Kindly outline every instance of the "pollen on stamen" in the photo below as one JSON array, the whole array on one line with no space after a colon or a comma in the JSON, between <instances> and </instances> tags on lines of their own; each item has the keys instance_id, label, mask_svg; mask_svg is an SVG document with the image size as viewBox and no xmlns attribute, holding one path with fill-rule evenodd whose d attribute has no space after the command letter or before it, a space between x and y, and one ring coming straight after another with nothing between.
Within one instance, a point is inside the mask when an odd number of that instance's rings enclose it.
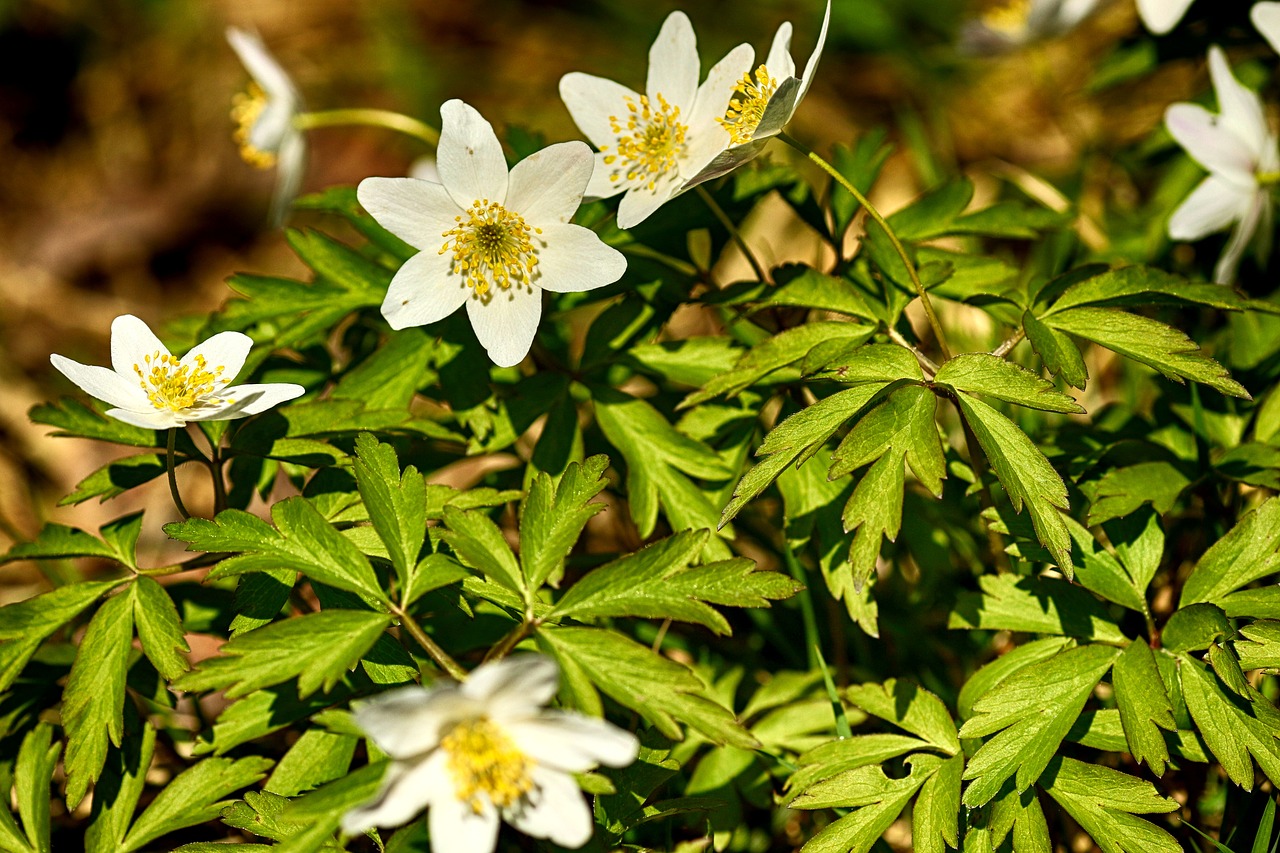
<instances>
[{"instance_id":1,"label":"pollen on stamen","mask_svg":"<svg viewBox=\"0 0 1280 853\"><path fill-rule=\"evenodd\" d=\"M266 169L273 167L277 160L275 152L263 151L250 143L252 130L267 105L267 96L258 84L250 82L246 92L240 93L234 96L231 117L236 126L233 137L245 162L257 168Z\"/></svg>"},{"instance_id":2,"label":"pollen on stamen","mask_svg":"<svg viewBox=\"0 0 1280 853\"><path fill-rule=\"evenodd\" d=\"M486 798L496 808L506 808L514 805L534 788L531 772L535 763L520 751L502 729L485 717L459 722L440 742L448 758L448 767L453 778L457 798L469 805L476 814L482 813Z\"/></svg>"},{"instance_id":3,"label":"pollen on stamen","mask_svg":"<svg viewBox=\"0 0 1280 853\"><path fill-rule=\"evenodd\" d=\"M136 363L132 366L140 381L141 387L150 402L157 410L179 412L209 405L218 405L231 401L214 396L225 366L218 366L210 370L204 355L197 355L193 365L184 365L177 357L158 351L144 357L142 365Z\"/></svg>"},{"instance_id":4,"label":"pollen on stamen","mask_svg":"<svg viewBox=\"0 0 1280 853\"><path fill-rule=\"evenodd\" d=\"M521 215L487 199L475 200L465 214L455 217L455 227L441 234L446 238L439 251L441 255L452 252L452 272L461 276L480 298L489 299L491 286L495 284L503 291L519 285L531 287L539 263L533 237L542 233L540 228L529 226Z\"/></svg>"},{"instance_id":5,"label":"pollen on stamen","mask_svg":"<svg viewBox=\"0 0 1280 853\"><path fill-rule=\"evenodd\" d=\"M733 144L738 145L750 142L763 117L769 101L777 91L778 85L777 80L771 76L765 65L760 65L753 74L745 73L733 91L724 117L716 120L729 133Z\"/></svg>"},{"instance_id":6,"label":"pollen on stamen","mask_svg":"<svg viewBox=\"0 0 1280 853\"><path fill-rule=\"evenodd\" d=\"M605 164L613 167L609 177L614 182L624 180L641 184L654 191L659 178L676 169L680 157L685 151L688 126L680 121L680 107L672 105L659 93L655 103L646 96L626 98L627 113L623 117L609 116L612 133L617 134L617 144L614 151L603 158ZM607 151L610 146L603 146L600 151Z\"/></svg>"}]
</instances>

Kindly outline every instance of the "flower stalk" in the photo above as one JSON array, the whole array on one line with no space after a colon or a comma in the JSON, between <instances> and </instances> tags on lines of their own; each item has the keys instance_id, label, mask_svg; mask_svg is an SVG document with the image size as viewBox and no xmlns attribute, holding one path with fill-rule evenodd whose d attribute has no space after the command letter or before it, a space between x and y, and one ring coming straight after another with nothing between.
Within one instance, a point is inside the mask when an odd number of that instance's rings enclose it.
<instances>
[{"instance_id":1,"label":"flower stalk","mask_svg":"<svg viewBox=\"0 0 1280 853\"><path fill-rule=\"evenodd\" d=\"M423 121L393 111L369 108L348 108L300 113L293 118L294 127L301 131L327 127L361 125L386 129L412 137L434 148L439 144L440 132Z\"/></svg>"},{"instance_id":2,"label":"flower stalk","mask_svg":"<svg viewBox=\"0 0 1280 853\"><path fill-rule=\"evenodd\" d=\"M467 672L425 632L422 628L405 609L392 604L389 609L400 621L402 625L435 663L441 667L449 676L458 681L465 681L467 677Z\"/></svg>"},{"instance_id":3,"label":"flower stalk","mask_svg":"<svg viewBox=\"0 0 1280 853\"><path fill-rule=\"evenodd\" d=\"M746 242L736 224L732 221L710 193L703 186L699 185L695 187L696 192L716 218L728 231L732 239L746 258L758 280L763 283L770 280L760 260Z\"/></svg>"},{"instance_id":4,"label":"flower stalk","mask_svg":"<svg viewBox=\"0 0 1280 853\"><path fill-rule=\"evenodd\" d=\"M176 443L177 427L171 427L167 432L166 459L167 478L172 498L177 509L184 520L190 519L191 515L183 503L176 481L175 448Z\"/></svg>"}]
</instances>

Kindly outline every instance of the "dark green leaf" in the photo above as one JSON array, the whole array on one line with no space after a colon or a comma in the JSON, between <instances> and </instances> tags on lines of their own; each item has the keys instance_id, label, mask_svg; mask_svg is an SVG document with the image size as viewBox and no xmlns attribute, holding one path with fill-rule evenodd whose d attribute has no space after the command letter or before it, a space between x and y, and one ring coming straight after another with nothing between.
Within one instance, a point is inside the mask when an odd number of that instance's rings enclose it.
<instances>
[{"instance_id":1,"label":"dark green leaf","mask_svg":"<svg viewBox=\"0 0 1280 853\"><path fill-rule=\"evenodd\" d=\"M341 777L347 773L359 739L349 735L332 733L321 729L309 729L302 734L276 766L264 787L266 791L285 797L294 797L303 792Z\"/></svg>"},{"instance_id":2,"label":"dark green leaf","mask_svg":"<svg viewBox=\"0 0 1280 853\"><path fill-rule=\"evenodd\" d=\"M1280 498L1272 498L1241 518L1234 528L1210 547L1202 556L1183 587L1180 599L1180 607L1199 602L1215 602L1231 592L1253 581L1280 571Z\"/></svg>"},{"instance_id":3,"label":"dark green leaf","mask_svg":"<svg viewBox=\"0 0 1280 853\"><path fill-rule=\"evenodd\" d=\"M1066 810L1094 840L1104 853L1182 853L1183 848L1168 832L1134 815L1170 813L1179 809L1174 799L1162 797L1151 783L1104 767L1060 756L1046 771L1043 786L1046 792Z\"/></svg>"},{"instance_id":4,"label":"dark green leaf","mask_svg":"<svg viewBox=\"0 0 1280 853\"><path fill-rule=\"evenodd\" d=\"M1089 511L1088 524L1095 525L1128 515L1148 503L1160 514L1168 513L1184 490L1190 485L1190 480L1175 466L1168 462L1156 461L1109 469L1093 488L1093 500Z\"/></svg>"},{"instance_id":5,"label":"dark green leaf","mask_svg":"<svg viewBox=\"0 0 1280 853\"><path fill-rule=\"evenodd\" d=\"M1220 639L1234 637L1234 631L1223 610L1214 604L1198 603L1179 608L1168 621L1161 632L1161 643L1167 649L1174 652L1183 652L1205 650Z\"/></svg>"},{"instance_id":6,"label":"dark green leaf","mask_svg":"<svg viewBox=\"0 0 1280 853\"><path fill-rule=\"evenodd\" d=\"M1032 346L1043 361L1045 368L1055 375L1060 376L1067 384L1080 389L1084 388L1088 379L1088 372L1080 350L1066 334L1047 325L1036 318L1032 311L1026 311L1022 319L1023 329Z\"/></svg>"}]
</instances>

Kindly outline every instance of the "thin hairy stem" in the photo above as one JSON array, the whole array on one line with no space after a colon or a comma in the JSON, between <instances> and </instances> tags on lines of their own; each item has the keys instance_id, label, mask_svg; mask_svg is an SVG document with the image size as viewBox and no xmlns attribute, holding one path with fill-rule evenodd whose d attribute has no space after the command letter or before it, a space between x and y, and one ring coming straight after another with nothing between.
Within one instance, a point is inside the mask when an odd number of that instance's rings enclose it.
<instances>
[{"instance_id":1,"label":"thin hairy stem","mask_svg":"<svg viewBox=\"0 0 1280 853\"><path fill-rule=\"evenodd\" d=\"M440 137L439 131L420 120L389 110L357 108L302 113L294 117L294 124L298 129L307 130L324 127L359 125L378 127L398 132L415 138L432 147L438 146Z\"/></svg>"},{"instance_id":2,"label":"thin hairy stem","mask_svg":"<svg viewBox=\"0 0 1280 853\"><path fill-rule=\"evenodd\" d=\"M758 281L765 282L769 280L762 264L753 251L746 243L737 226L728 216L707 190L700 184L695 190L717 219L728 231L731 237L749 263Z\"/></svg>"},{"instance_id":3,"label":"thin hairy stem","mask_svg":"<svg viewBox=\"0 0 1280 853\"><path fill-rule=\"evenodd\" d=\"M173 501L182 518L187 521L191 516L181 498L176 482L175 459L175 451L177 428L172 426L168 431L166 450L166 463L168 482Z\"/></svg>"},{"instance_id":4,"label":"thin hairy stem","mask_svg":"<svg viewBox=\"0 0 1280 853\"><path fill-rule=\"evenodd\" d=\"M991 354L1002 358L1014 349L1025 337L1025 331L1020 329L994 349Z\"/></svg>"},{"instance_id":5,"label":"thin hairy stem","mask_svg":"<svg viewBox=\"0 0 1280 853\"><path fill-rule=\"evenodd\" d=\"M935 374L940 367L918 348L905 339L897 330L891 327L887 327L887 333L890 339L895 343L911 351L915 356L921 365L930 376Z\"/></svg>"}]
</instances>

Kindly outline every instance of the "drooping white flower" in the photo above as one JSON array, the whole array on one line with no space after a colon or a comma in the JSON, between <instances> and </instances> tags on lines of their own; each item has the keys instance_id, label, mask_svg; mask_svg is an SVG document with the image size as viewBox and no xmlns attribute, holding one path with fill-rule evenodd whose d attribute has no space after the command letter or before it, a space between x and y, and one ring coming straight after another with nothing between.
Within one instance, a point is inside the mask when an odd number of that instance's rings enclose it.
<instances>
[{"instance_id":1,"label":"drooping white flower","mask_svg":"<svg viewBox=\"0 0 1280 853\"><path fill-rule=\"evenodd\" d=\"M300 187L306 167L306 138L293 121L302 109L301 97L287 73L267 50L258 35L230 26L226 32L227 40L253 78L247 91L236 96L231 115L236 124L234 136L245 162L262 169L277 168L277 180L270 213L272 224L280 224Z\"/></svg>"},{"instance_id":2,"label":"drooping white flower","mask_svg":"<svg viewBox=\"0 0 1280 853\"><path fill-rule=\"evenodd\" d=\"M796 65L790 53L792 25L786 21L778 28L765 63L757 68L754 73L744 72L732 94L724 114L717 120L730 135L730 146L683 185L682 189L686 189L729 172L758 155L770 138L779 134L790 121L811 85L826 39L830 22L831 2L827 0L824 16L815 46L800 77L796 76Z\"/></svg>"},{"instance_id":3,"label":"drooping white flower","mask_svg":"<svg viewBox=\"0 0 1280 853\"><path fill-rule=\"evenodd\" d=\"M1170 31L1184 16L1193 0L1137 0L1138 12L1143 23L1150 32L1157 35L1162 35Z\"/></svg>"},{"instance_id":4,"label":"drooping white flower","mask_svg":"<svg viewBox=\"0 0 1280 853\"><path fill-rule=\"evenodd\" d=\"M592 836L593 815L571 775L601 765L624 767L636 759L639 744L634 736L602 720L542 707L556 694L559 670L553 660L539 655L520 655L478 667L465 682L425 688L413 686L386 691L355 710L356 722L391 760L379 792L371 801L348 812L341 821L344 833L353 834L375 827L400 826L426 808L433 853L487 853L494 849L500 820L527 834L570 848L582 847Z\"/></svg>"},{"instance_id":5,"label":"drooping white flower","mask_svg":"<svg viewBox=\"0 0 1280 853\"><path fill-rule=\"evenodd\" d=\"M404 178L366 178L356 191L361 204L381 225L420 251L395 274L380 311L394 330L436 322L466 303L473 330L493 361L502 367L518 364L529 351L542 313L542 291L579 292L604 286L618 280L626 270L625 256L604 244L592 230L568 222L580 204L592 172L594 157L585 142L556 143L524 159L508 172L501 146L490 124L473 107L453 99L441 107L442 127L436 165L441 182Z\"/></svg>"},{"instance_id":6,"label":"drooping white flower","mask_svg":"<svg viewBox=\"0 0 1280 853\"><path fill-rule=\"evenodd\" d=\"M974 53L994 53L1011 49L1068 32L1084 20L1101 0L996 0L978 17L966 23L961 32L960 46L963 51Z\"/></svg>"},{"instance_id":7,"label":"drooping white flower","mask_svg":"<svg viewBox=\"0 0 1280 853\"><path fill-rule=\"evenodd\" d=\"M616 219L620 228L633 228L685 188L687 184L731 144L731 135L717 120L722 119L738 81L752 66L755 51L747 44L737 46L712 68L704 82L699 86L700 62L693 29L688 17L679 11L669 14L651 48L645 94L639 94L613 81L580 72L565 75L558 86L562 98L579 129L599 150L586 195L593 198L607 198L623 192Z\"/></svg>"},{"instance_id":8,"label":"drooping white flower","mask_svg":"<svg viewBox=\"0 0 1280 853\"><path fill-rule=\"evenodd\" d=\"M1259 96L1236 80L1221 49L1215 46L1209 50L1209 69L1220 112L1216 115L1195 103L1175 103L1166 110L1165 123L1172 136L1209 174L1171 215L1166 229L1173 240L1195 240L1230 227L1234 228L1215 269L1214 280L1225 285L1233 280L1239 262L1260 226L1270 222L1271 204L1268 184L1275 183L1280 166L1277 138L1269 128Z\"/></svg>"},{"instance_id":9,"label":"drooping white flower","mask_svg":"<svg viewBox=\"0 0 1280 853\"><path fill-rule=\"evenodd\" d=\"M253 415L301 395L306 389L293 383L229 385L244 364L253 342L247 335L231 331L218 333L177 359L142 320L129 314L115 318L111 328L112 368L84 365L58 354L51 355L52 365L87 393L114 406L106 414L124 422L144 428L161 429L182 426L191 421L235 419Z\"/></svg>"},{"instance_id":10,"label":"drooping white flower","mask_svg":"<svg viewBox=\"0 0 1280 853\"><path fill-rule=\"evenodd\" d=\"M1258 2L1253 5L1250 12L1250 18L1255 27L1276 51L1280 53L1280 2Z\"/></svg>"}]
</instances>

